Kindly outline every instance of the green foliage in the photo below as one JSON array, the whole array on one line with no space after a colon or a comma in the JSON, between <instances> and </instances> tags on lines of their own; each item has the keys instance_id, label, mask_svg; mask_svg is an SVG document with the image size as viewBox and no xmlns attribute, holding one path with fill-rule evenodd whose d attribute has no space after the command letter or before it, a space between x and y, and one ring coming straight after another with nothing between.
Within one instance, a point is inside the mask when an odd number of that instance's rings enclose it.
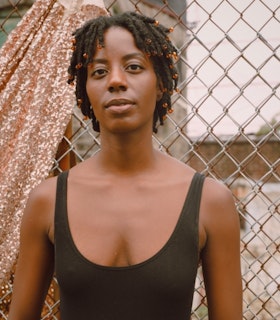
<instances>
[{"instance_id":1,"label":"green foliage","mask_svg":"<svg viewBox=\"0 0 280 320\"><path fill-rule=\"evenodd\" d=\"M260 136L265 135L274 130L279 133L280 133L280 124L279 120L276 119L276 116L275 116L267 123L261 126L259 130L256 132L256 136Z\"/></svg>"}]
</instances>

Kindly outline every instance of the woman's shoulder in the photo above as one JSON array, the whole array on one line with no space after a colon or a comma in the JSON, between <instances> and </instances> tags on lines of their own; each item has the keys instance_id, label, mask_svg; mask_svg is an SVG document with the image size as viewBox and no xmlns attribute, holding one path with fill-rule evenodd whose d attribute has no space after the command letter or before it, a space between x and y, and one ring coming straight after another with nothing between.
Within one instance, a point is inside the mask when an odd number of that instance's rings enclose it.
<instances>
[{"instance_id":1,"label":"woman's shoulder","mask_svg":"<svg viewBox=\"0 0 280 320\"><path fill-rule=\"evenodd\" d=\"M28 226L28 228L33 228L45 230L47 233L52 225L54 213L56 193L56 185L57 177L48 178L40 183L30 192L25 208L23 216L22 226Z\"/></svg>"},{"instance_id":2,"label":"woman's shoulder","mask_svg":"<svg viewBox=\"0 0 280 320\"><path fill-rule=\"evenodd\" d=\"M226 233L228 235L232 234L233 229L239 230L239 219L235 204L234 198L232 193L230 189L221 182L209 177L205 179L203 188L201 204L201 209L200 213L201 219L202 224L208 235L208 236L212 234L218 235L222 235Z\"/></svg>"},{"instance_id":3,"label":"woman's shoulder","mask_svg":"<svg viewBox=\"0 0 280 320\"><path fill-rule=\"evenodd\" d=\"M49 202L53 201L55 197L56 187L57 177L51 177L44 180L40 183L30 192L28 202L33 204L40 205L45 205Z\"/></svg>"},{"instance_id":4,"label":"woman's shoulder","mask_svg":"<svg viewBox=\"0 0 280 320\"><path fill-rule=\"evenodd\" d=\"M217 206L228 205L228 204L232 205L233 203L233 195L230 189L224 184L222 182L210 177L206 177L204 183L204 192L203 197L208 206Z\"/></svg>"},{"instance_id":5,"label":"woman's shoulder","mask_svg":"<svg viewBox=\"0 0 280 320\"><path fill-rule=\"evenodd\" d=\"M222 182L204 174L205 178L203 184L200 208L200 220L204 229L210 231L222 228L225 230L232 227L232 224L238 225L238 216L233 195L230 189ZM169 172L173 172L173 177L177 177L176 180L181 181L185 180L189 186L195 174L199 172L181 161L180 161L168 156L166 160L168 164L166 166L169 170Z\"/></svg>"}]
</instances>

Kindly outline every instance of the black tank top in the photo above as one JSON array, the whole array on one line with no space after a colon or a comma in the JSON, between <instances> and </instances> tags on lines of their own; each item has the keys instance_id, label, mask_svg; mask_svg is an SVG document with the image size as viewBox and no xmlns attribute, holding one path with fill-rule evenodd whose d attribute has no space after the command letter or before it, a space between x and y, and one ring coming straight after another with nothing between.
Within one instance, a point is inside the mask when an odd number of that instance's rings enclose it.
<instances>
[{"instance_id":1,"label":"black tank top","mask_svg":"<svg viewBox=\"0 0 280 320\"><path fill-rule=\"evenodd\" d=\"M167 242L154 256L141 263L135 265L122 267L113 267L103 266L90 262L79 252L74 243L69 228L67 213L67 180L68 172L63 172L58 178L55 217L55 270L60 290L61 304L60 308L62 320L177 320L190 319L195 281L199 259L198 222L201 194L204 178L201 174L196 173L193 178L182 210L174 230Z\"/></svg>"}]
</instances>

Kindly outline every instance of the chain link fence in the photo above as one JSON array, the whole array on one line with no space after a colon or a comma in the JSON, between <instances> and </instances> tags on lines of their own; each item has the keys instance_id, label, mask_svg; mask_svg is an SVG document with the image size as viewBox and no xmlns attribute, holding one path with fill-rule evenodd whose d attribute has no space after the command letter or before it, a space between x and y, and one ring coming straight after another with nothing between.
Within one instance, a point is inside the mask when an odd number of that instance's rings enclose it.
<instances>
[{"instance_id":1,"label":"chain link fence","mask_svg":"<svg viewBox=\"0 0 280 320\"><path fill-rule=\"evenodd\" d=\"M278 0L211 0L165 1L161 0L139 1L106 0L104 3L111 14L126 10L137 11L155 18L167 26L174 27L172 38L176 45L180 54L178 65L181 76L179 87L180 91L174 95L173 101L175 112L169 116L165 124L154 137L154 146L168 153L207 175L220 180L232 190L240 216L241 226L241 251L244 297L244 319L280 319L280 144L280 94L279 83L280 65L279 61L280 41L280 6ZM72 120L60 145L52 170L57 173L93 155L100 147L99 136L91 130L91 125L74 107ZM4 42L9 33L31 5L32 1L0 0L0 45ZM207 319L207 306L200 268L197 277L192 319ZM47 296L42 319L59 320L59 299L55 278ZM1 288L0 301L0 319L7 319L8 308L12 293L12 279Z\"/></svg>"}]
</instances>

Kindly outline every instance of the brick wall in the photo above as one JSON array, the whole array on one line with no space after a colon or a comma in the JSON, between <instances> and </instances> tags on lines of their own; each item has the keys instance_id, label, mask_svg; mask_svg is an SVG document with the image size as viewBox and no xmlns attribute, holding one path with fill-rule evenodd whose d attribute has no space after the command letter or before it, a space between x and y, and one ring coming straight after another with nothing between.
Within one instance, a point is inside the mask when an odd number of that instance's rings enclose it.
<instances>
[{"instance_id":1,"label":"brick wall","mask_svg":"<svg viewBox=\"0 0 280 320\"><path fill-rule=\"evenodd\" d=\"M188 160L187 163L198 171L203 171L206 169L214 174L218 178L223 180L231 176L236 179L242 175L257 181L260 180L267 182L279 182L280 178L280 142L278 137L252 137L248 140L242 136L238 138L233 140L209 140L211 139L196 142Z\"/></svg>"}]
</instances>

